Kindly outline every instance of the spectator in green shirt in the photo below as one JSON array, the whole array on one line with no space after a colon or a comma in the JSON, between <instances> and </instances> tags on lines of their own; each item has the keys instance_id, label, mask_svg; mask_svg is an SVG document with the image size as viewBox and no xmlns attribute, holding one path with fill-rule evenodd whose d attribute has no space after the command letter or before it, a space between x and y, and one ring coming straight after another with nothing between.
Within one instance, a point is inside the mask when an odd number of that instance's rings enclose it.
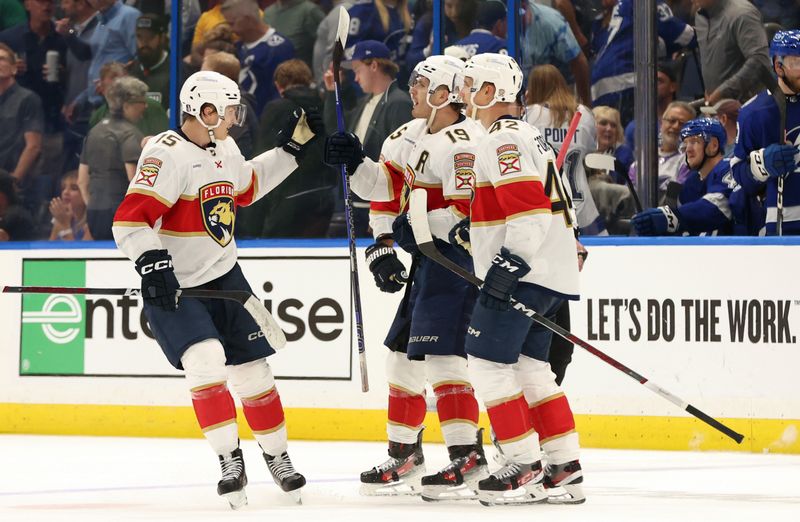
<instances>
[{"instance_id":1,"label":"spectator in green shirt","mask_svg":"<svg viewBox=\"0 0 800 522\"><path fill-rule=\"evenodd\" d=\"M0 0L0 31L27 22L26 12L19 0Z\"/></svg>"}]
</instances>

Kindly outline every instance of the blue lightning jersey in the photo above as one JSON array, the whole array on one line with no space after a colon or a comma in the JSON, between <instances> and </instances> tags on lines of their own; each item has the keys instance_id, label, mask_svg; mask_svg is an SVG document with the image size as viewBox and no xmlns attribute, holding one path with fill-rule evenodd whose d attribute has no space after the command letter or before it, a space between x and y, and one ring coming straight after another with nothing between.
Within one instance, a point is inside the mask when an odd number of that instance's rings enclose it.
<instances>
[{"instance_id":1,"label":"blue lightning jersey","mask_svg":"<svg viewBox=\"0 0 800 522\"><path fill-rule=\"evenodd\" d=\"M598 21L594 23L592 48L596 56L592 65L591 87L594 106L603 105L615 106L621 92L634 88L633 9L633 0L621 0L614 8L608 27L603 29ZM663 0L658 0L657 7L658 14L657 27L658 35L665 45L668 55L684 47L694 48L697 44L694 29L675 16Z\"/></svg>"},{"instance_id":2,"label":"blue lightning jersey","mask_svg":"<svg viewBox=\"0 0 800 522\"><path fill-rule=\"evenodd\" d=\"M293 44L271 27L260 40L247 44L241 42L237 43L237 54L242 66L239 76L239 84L242 91L252 94L256 101L256 111L259 116L267 102L279 97L273 78L275 70L279 64L294 57L295 51Z\"/></svg>"},{"instance_id":3,"label":"blue lightning jersey","mask_svg":"<svg viewBox=\"0 0 800 522\"><path fill-rule=\"evenodd\" d=\"M738 121L738 132L732 160L734 177L749 197L754 198L764 194L765 216L753 216L766 222L766 235L776 235L777 207L777 178L765 175L750 162L750 153L779 142L782 131L779 127L780 116L778 108L769 91L765 90L754 97L742 107ZM800 168L785 178L783 196L783 234L800 236ZM787 96L786 117L786 144L800 145L800 96Z\"/></svg>"},{"instance_id":4,"label":"blue lightning jersey","mask_svg":"<svg viewBox=\"0 0 800 522\"><path fill-rule=\"evenodd\" d=\"M679 220L680 232L690 235L730 235L732 231L732 223L733 215L729 199L736 185L731 172L730 160L726 158L721 160L704 179L700 178L699 171L691 171L684 183L679 198L679 206L675 213Z\"/></svg>"},{"instance_id":5,"label":"blue lightning jersey","mask_svg":"<svg viewBox=\"0 0 800 522\"><path fill-rule=\"evenodd\" d=\"M396 8L386 5L389 15L389 28L385 31L373 0L356 0L355 4L347 10L350 16L350 26L347 39L348 52L352 53L352 49L356 43L366 40L376 40L384 43L391 52L391 59L396 62L404 61L411 35L407 36L400 12Z\"/></svg>"},{"instance_id":6,"label":"blue lightning jersey","mask_svg":"<svg viewBox=\"0 0 800 522\"><path fill-rule=\"evenodd\" d=\"M469 35L453 44L454 45L463 49L470 58L476 54L489 53L496 53L507 54L507 46L506 41L494 35L490 31L483 29L473 29Z\"/></svg>"}]
</instances>

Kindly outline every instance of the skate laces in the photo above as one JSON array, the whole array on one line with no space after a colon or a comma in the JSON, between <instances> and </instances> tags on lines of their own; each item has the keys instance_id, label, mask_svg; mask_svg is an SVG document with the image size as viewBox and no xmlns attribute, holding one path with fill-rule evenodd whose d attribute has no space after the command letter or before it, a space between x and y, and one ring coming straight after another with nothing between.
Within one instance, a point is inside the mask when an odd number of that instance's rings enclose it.
<instances>
[{"instance_id":1,"label":"skate laces","mask_svg":"<svg viewBox=\"0 0 800 522\"><path fill-rule=\"evenodd\" d=\"M222 480L235 479L241 475L243 471L243 462L241 458L237 456L231 455L227 457L223 457L221 461L222 475Z\"/></svg>"},{"instance_id":2,"label":"skate laces","mask_svg":"<svg viewBox=\"0 0 800 522\"><path fill-rule=\"evenodd\" d=\"M520 473L521 467L519 464L511 462L503 467L499 470L492 474L494 476L501 481L515 476Z\"/></svg>"},{"instance_id":3,"label":"skate laces","mask_svg":"<svg viewBox=\"0 0 800 522\"><path fill-rule=\"evenodd\" d=\"M288 477L297 473L290 460L288 454L285 453L279 456L276 456L272 459L268 461L268 466L273 475L281 479Z\"/></svg>"},{"instance_id":4,"label":"skate laces","mask_svg":"<svg viewBox=\"0 0 800 522\"><path fill-rule=\"evenodd\" d=\"M391 456L388 460L379 465L375 468L379 473L383 473L391 469L396 467L401 464L402 460Z\"/></svg>"}]
</instances>

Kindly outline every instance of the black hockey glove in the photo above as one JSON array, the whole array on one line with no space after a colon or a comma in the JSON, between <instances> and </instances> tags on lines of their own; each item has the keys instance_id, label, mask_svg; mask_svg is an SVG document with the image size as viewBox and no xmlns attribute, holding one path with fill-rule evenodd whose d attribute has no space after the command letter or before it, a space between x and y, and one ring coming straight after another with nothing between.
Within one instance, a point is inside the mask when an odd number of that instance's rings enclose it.
<instances>
[{"instance_id":1,"label":"black hockey glove","mask_svg":"<svg viewBox=\"0 0 800 522\"><path fill-rule=\"evenodd\" d=\"M488 309L502 311L507 311L510 307L511 296L516 289L520 279L530 272L531 268L521 257L513 254L506 248L502 247L500 253L495 255L485 278L479 297L480 303Z\"/></svg>"},{"instance_id":2,"label":"black hockey glove","mask_svg":"<svg viewBox=\"0 0 800 522\"><path fill-rule=\"evenodd\" d=\"M177 299L176 292L180 286L175 276L171 257L166 250L149 250L141 255L136 261L136 269L142 279L142 297L145 303L162 308L169 311L177 310Z\"/></svg>"},{"instance_id":3,"label":"black hockey glove","mask_svg":"<svg viewBox=\"0 0 800 522\"><path fill-rule=\"evenodd\" d=\"M366 248L366 260L370 270L374 277L376 284L381 291L389 293L394 293L400 291L408 280L408 275L403 264L397 257L395 250L390 246L378 242Z\"/></svg>"},{"instance_id":4,"label":"black hockey glove","mask_svg":"<svg viewBox=\"0 0 800 522\"><path fill-rule=\"evenodd\" d=\"M456 224L451 230L448 235L449 242L455 249L458 253L468 258L472 257L471 256L470 229L470 218L466 217Z\"/></svg>"},{"instance_id":5,"label":"black hockey glove","mask_svg":"<svg viewBox=\"0 0 800 522\"><path fill-rule=\"evenodd\" d=\"M408 213L404 213L397 216L394 221L392 226L393 230L393 236L395 241L402 249L411 254L414 255L418 253L418 249L409 218Z\"/></svg>"},{"instance_id":6,"label":"black hockey glove","mask_svg":"<svg viewBox=\"0 0 800 522\"><path fill-rule=\"evenodd\" d=\"M352 133L345 133L337 132L327 137L325 143L324 162L331 166L337 167L342 164L346 165L347 174L351 176L363 161L365 156L362 145L358 137Z\"/></svg>"},{"instance_id":7,"label":"black hockey glove","mask_svg":"<svg viewBox=\"0 0 800 522\"><path fill-rule=\"evenodd\" d=\"M298 158L302 155L305 150L307 145L315 136L323 131L322 119L318 112L311 107L307 113L301 107L293 111L287 119L284 126L278 133L276 142L277 146L281 147L287 152Z\"/></svg>"}]
</instances>

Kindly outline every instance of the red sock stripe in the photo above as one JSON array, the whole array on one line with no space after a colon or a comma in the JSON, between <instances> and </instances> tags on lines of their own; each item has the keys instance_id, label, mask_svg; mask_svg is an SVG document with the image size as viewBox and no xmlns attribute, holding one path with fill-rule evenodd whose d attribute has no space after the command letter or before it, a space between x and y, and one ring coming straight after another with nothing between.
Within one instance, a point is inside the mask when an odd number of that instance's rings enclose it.
<instances>
[{"instance_id":1,"label":"red sock stripe","mask_svg":"<svg viewBox=\"0 0 800 522\"><path fill-rule=\"evenodd\" d=\"M388 411L388 418L389 422L405 425L414 428L419 427L422 423L424 419L426 411L426 403L423 395L416 394L412 394L404 390L390 386L389 392Z\"/></svg>"},{"instance_id":2,"label":"red sock stripe","mask_svg":"<svg viewBox=\"0 0 800 522\"><path fill-rule=\"evenodd\" d=\"M268 432L275 429L284 423L284 413L278 390L274 388L266 394L254 399L242 399L243 410L248 423L253 432Z\"/></svg>"},{"instance_id":3,"label":"red sock stripe","mask_svg":"<svg viewBox=\"0 0 800 522\"><path fill-rule=\"evenodd\" d=\"M463 420L476 424L478 423L479 407L474 395L474 390L467 384L449 384L438 386L433 390L437 398L437 409L440 423L456 420Z\"/></svg>"},{"instance_id":4,"label":"red sock stripe","mask_svg":"<svg viewBox=\"0 0 800 522\"><path fill-rule=\"evenodd\" d=\"M521 395L516 398L506 402L487 408L488 415L493 429L498 440L502 442L515 440L521 437L533 429L528 411L528 405L523 396Z\"/></svg>"},{"instance_id":5,"label":"red sock stripe","mask_svg":"<svg viewBox=\"0 0 800 522\"><path fill-rule=\"evenodd\" d=\"M233 399L225 384L221 384L211 387L196 391L192 391L192 401L195 413L200 427L204 430L209 427L217 425L236 418L236 412Z\"/></svg>"},{"instance_id":6,"label":"red sock stripe","mask_svg":"<svg viewBox=\"0 0 800 522\"><path fill-rule=\"evenodd\" d=\"M567 433L575 429L574 417L570 407L566 396L562 394L551 400L546 400L530 408L530 417L534 427L540 436L540 440L544 440Z\"/></svg>"}]
</instances>

